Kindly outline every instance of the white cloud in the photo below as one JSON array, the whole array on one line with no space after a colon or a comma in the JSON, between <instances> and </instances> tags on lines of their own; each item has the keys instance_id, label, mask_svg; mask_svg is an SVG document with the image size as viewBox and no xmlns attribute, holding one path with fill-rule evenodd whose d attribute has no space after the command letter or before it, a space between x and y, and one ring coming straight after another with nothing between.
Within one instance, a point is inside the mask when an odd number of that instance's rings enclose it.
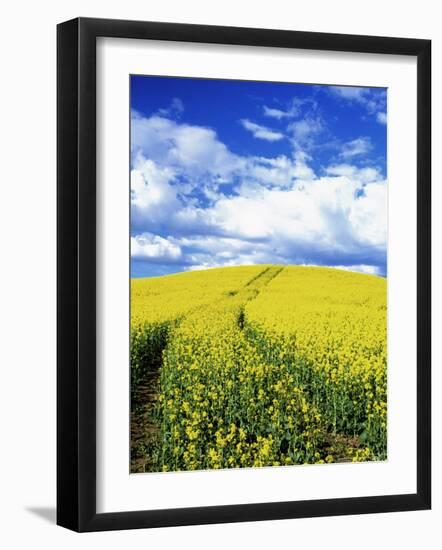
<instances>
[{"instance_id":1,"label":"white cloud","mask_svg":"<svg viewBox=\"0 0 442 550\"><path fill-rule=\"evenodd\" d=\"M332 176L345 176L356 181L360 183L368 183L378 181L382 181L382 176L378 169L373 167L366 167L360 168L353 165L348 164L344 164L332 165L326 168L325 171L326 174Z\"/></svg>"},{"instance_id":2,"label":"white cloud","mask_svg":"<svg viewBox=\"0 0 442 550\"><path fill-rule=\"evenodd\" d=\"M386 124L386 90L382 88L377 89L365 87L339 86L329 86L327 89L330 93L348 101L359 104L367 111L369 115L375 115L377 122L381 124Z\"/></svg>"},{"instance_id":3,"label":"white cloud","mask_svg":"<svg viewBox=\"0 0 442 550\"><path fill-rule=\"evenodd\" d=\"M171 182L175 195L179 193L190 194L193 190L202 193L212 202L221 196L220 187L238 181L245 188L252 189L255 183L266 186L278 186L288 188L294 185L296 179L311 179L314 175L305 158L296 155L301 152L300 144L309 141L307 134L317 131L315 126L307 130L297 129L300 139L293 158L282 155L273 158L259 157L242 157L231 152L218 138L216 132L207 128L178 123L169 119L155 115L149 118L144 118L134 112L132 122L132 154L136 170L147 158L159 171L163 170L167 181ZM283 135L246 120L246 125L263 139L279 140ZM143 199L138 196L137 203Z\"/></svg>"},{"instance_id":4,"label":"white cloud","mask_svg":"<svg viewBox=\"0 0 442 550\"><path fill-rule=\"evenodd\" d=\"M168 108L160 109L158 110L158 114L162 116L171 116L171 117L175 116L179 117L184 111L184 105L181 99L174 97L171 102L171 103Z\"/></svg>"},{"instance_id":5,"label":"white cloud","mask_svg":"<svg viewBox=\"0 0 442 550\"><path fill-rule=\"evenodd\" d=\"M192 252L188 256L189 265L187 269L192 270L204 269L212 267L216 267L240 265L248 265L268 263L284 263L284 258L278 256L269 248L265 242L250 241L232 238L218 237L212 237L193 237L180 239L180 246L192 246Z\"/></svg>"},{"instance_id":6,"label":"white cloud","mask_svg":"<svg viewBox=\"0 0 442 550\"><path fill-rule=\"evenodd\" d=\"M249 157L246 168L243 172L243 176L247 178L241 187L241 195L251 192L254 194L263 187L268 188L275 186L288 189L293 187L298 180L309 180L315 177L313 170L307 164L310 157L305 153L301 151L296 151L293 158L282 155L274 158L256 157Z\"/></svg>"},{"instance_id":7,"label":"white cloud","mask_svg":"<svg viewBox=\"0 0 442 550\"><path fill-rule=\"evenodd\" d=\"M353 233L355 238L364 243L376 247L382 247L386 246L387 234L387 188L384 182L374 182L364 186L363 193L354 201L349 210L348 219L353 229Z\"/></svg>"},{"instance_id":8,"label":"white cloud","mask_svg":"<svg viewBox=\"0 0 442 550\"><path fill-rule=\"evenodd\" d=\"M131 256L135 259L149 260L164 263L174 263L182 259L182 252L180 246L170 241L171 240L146 232L141 234L131 237Z\"/></svg>"},{"instance_id":9,"label":"white cloud","mask_svg":"<svg viewBox=\"0 0 442 550\"><path fill-rule=\"evenodd\" d=\"M263 263L321 263L327 265L378 265L369 263L372 257L381 261L385 254L386 240L386 185L384 181L363 182L373 178L356 169L347 171L353 175L327 176L303 181L290 189L272 188L256 185L254 194L234 195L222 197L211 207L203 209L188 206L171 214L166 225L171 235L186 229L186 235L176 237L174 242L183 252L183 264L207 267Z\"/></svg>"},{"instance_id":10,"label":"white cloud","mask_svg":"<svg viewBox=\"0 0 442 550\"><path fill-rule=\"evenodd\" d=\"M315 176L298 147L293 158L282 155L273 158L259 157L242 157L234 154L220 141L213 130L201 127L183 124L155 115L149 118L143 118L135 113L132 122L132 156L135 160L134 167L138 172L145 161L150 161L145 165L153 184L147 187L147 173L142 186L139 182L139 175L134 172L136 198L135 202L139 208L141 203L157 205L158 200L151 201L150 193L161 191L166 194L172 208L176 207L177 193L189 195L194 189L199 193L203 193L212 203L221 197L220 187L226 184L231 185L235 180L241 184L243 189L252 190L255 184L267 186L292 187L297 179L310 179ZM257 130L254 123L247 122L253 125L253 131L264 131L260 125ZM156 181L162 173L161 181Z\"/></svg>"},{"instance_id":11,"label":"white cloud","mask_svg":"<svg viewBox=\"0 0 442 550\"><path fill-rule=\"evenodd\" d=\"M251 132L254 137L260 139L266 140L271 142L278 141L284 138L283 134L277 131L272 130L264 126L255 123L247 119L242 119L240 122L245 129Z\"/></svg>"},{"instance_id":12,"label":"white cloud","mask_svg":"<svg viewBox=\"0 0 442 550\"><path fill-rule=\"evenodd\" d=\"M289 116L287 112L279 109L267 107L268 106L263 106L264 115L273 118L275 118L279 120L288 116Z\"/></svg>"},{"instance_id":13,"label":"white cloud","mask_svg":"<svg viewBox=\"0 0 442 550\"><path fill-rule=\"evenodd\" d=\"M308 164L311 159L310 155L303 151L296 151L294 155L295 161L294 173L295 177L299 180L310 180L316 177L314 172Z\"/></svg>"},{"instance_id":14,"label":"white cloud","mask_svg":"<svg viewBox=\"0 0 442 550\"><path fill-rule=\"evenodd\" d=\"M288 129L292 134L294 147L303 149L310 148L314 145L314 138L324 130L324 125L320 117L310 117L310 116L303 119L292 122L288 127Z\"/></svg>"},{"instance_id":15,"label":"white cloud","mask_svg":"<svg viewBox=\"0 0 442 550\"><path fill-rule=\"evenodd\" d=\"M378 112L376 115L376 120L381 124L387 124L387 114L384 112Z\"/></svg>"},{"instance_id":16,"label":"white cloud","mask_svg":"<svg viewBox=\"0 0 442 550\"><path fill-rule=\"evenodd\" d=\"M369 137L360 137L343 144L339 154L345 159L350 159L356 156L365 155L372 150L373 146Z\"/></svg>"},{"instance_id":17,"label":"white cloud","mask_svg":"<svg viewBox=\"0 0 442 550\"><path fill-rule=\"evenodd\" d=\"M299 141L291 156L282 155L272 158L235 155L222 143L212 129L182 124L157 116L146 119L136 116L132 136L135 151L131 176L133 229L139 234L132 245L137 257L154 262L176 262L189 268L260 263L301 263L329 265L370 266L363 269L374 269L385 263L386 237L386 183L380 171L373 167L360 168L351 164L351 160L369 146L362 137L346 144L345 162L328 166L318 175L310 167L313 159L299 144L311 140L311 131L300 125L292 127L293 134L297 133ZM228 192L222 193L223 184L229 184Z\"/></svg>"},{"instance_id":18,"label":"white cloud","mask_svg":"<svg viewBox=\"0 0 442 550\"><path fill-rule=\"evenodd\" d=\"M365 103L370 92L369 88L358 87L346 86L330 86L329 89L331 92L343 98L361 103Z\"/></svg>"},{"instance_id":19,"label":"white cloud","mask_svg":"<svg viewBox=\"0 0 442 550\"><path fill-rule=\"evenodd\" d=\"M307 106L310 107L310 110L315 110L317 106L316 101L313 99L308 97L306 98L302 98L294 97L289 103L286 109L275 108L264 105L263 108L264 115L268 117L275 118L279 120L286 118L287 119L291 119L295 118L299 116L301 112L303 107Z\"/></svg>"},{"instance_id":20,"label":"white cloud","mask_svg":"<svg viewBox=\"0 0 442 550\"><path fill-rule=\"evenodd\" d=\"M386 187L382 181L363 185L362 182L344 175L339 177L324 177L306 182L289 190L273 189L264 189L253 197L235 196L222 199L210 210L210 217L217 227L221 228L224 234L238 239L266 241L272 250L285 250L284 254L298 256L319 254L356 254L361 247L376 247L380 249L385 246L386 236L386 221L385 217Z\"/></svg>"},{"instance_id":21,"label":"white cloud","mask_svg":"<svg viewBox=\"0 0 442 550\"><path fill-rule=\"evenodd\" d=\"M158 167L154 161L138 157L131 172L131 193L132 223L136 227L142 224L145 220L149 220L149 224L157 224L166 221L172 213L182 207L172 184L175 176L173 169Z\"/></svg>"},{"instance_id":22,"label":"white cloud","mask_svg":"<svg viewBox=\"0 0 442 550\"><path fill-rule=\"evenodd\" d=\"M133 112L131 127L131 142L133 155L139 153L160 165L184 171L188 177L197 177L208 173L225 178L229 177L244 164L243 159L231 153L225 145L219 141L216 132L209 128L185 124L179 124L173 120L155 115L147 119Z\"/></svg>"},{"instance_id":23,"label":"white cloud","mask_svg":"<svg viewBox=\"0 0 442 550\"><path fill-rule=\"evenodd\" d=\"M336 266L332 266L333 268L356 272L373 275L378 275L382 274L380 269L377 266L362 264L358 265L347 265L349 266L342 265Z\"/></svg>"}]
</instances>

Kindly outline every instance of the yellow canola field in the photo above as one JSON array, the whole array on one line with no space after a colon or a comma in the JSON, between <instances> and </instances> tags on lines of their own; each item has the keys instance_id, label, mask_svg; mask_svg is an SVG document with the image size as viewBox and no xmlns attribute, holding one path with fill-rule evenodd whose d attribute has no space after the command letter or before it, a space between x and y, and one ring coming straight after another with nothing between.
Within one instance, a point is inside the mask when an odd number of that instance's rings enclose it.
<instances>
[{"instance_id":1,"label":"yellow canola field","mask_svg":"<svg viewBox=\"0 0 442 550\"><path fill-rule=\"evenodd\" d=\"M261 272L266 266L247 266L231 269L213 269L201 271L188 272L165 276L145 279L131 279L131 390L132 398L136 399L139 383L146 372L158 369L161 361L161 354L166 344L170 330L187 314L200 308L219 298L235 291Z\"/></svg>"},{"instance_id":2,"label":"yellow canola field","mask_svg":"<svg viewBox=\"0 0 442 550\"><path fill-rule=\"evenodd\" d=\"M386 459L386 279L326 268L267 266L250 266L203 271L132 282L131 366L133 389L146 370L159 368L158 397L156 408L158 436L150 471L264 466L332 462L339 460Z\"/></svg>"},{"instance_id":3,"label":"yellow canola field","mask_svg":"<svg viewBox=\"0 0 442 550\"><path fill-rule=\"evenodd\" d=\"M367 447L355 454L358 458L386 459L387 385L387 288L386 279L370 275L358 274L335 269L289 266L261 292L257 299L246 305L246 313L249 338L275 362L283 365L298 362L298 383L308 391L311 401L319 407L328 424L328 429L349 435L358 435Z\"/></svg>"},{"instance_id":4,"label":"yellow canola field","mask_svg":"<svg viewBox=\"0 0 442 550\"><path fill-rule=\"evenodd\" d=\"M173 321L185 314L224 295L235 291L261 272L267 266L257 265L251 266L237 267L233 269L219 268L188 272L164 276L141 279L131 279L131 324L134 328L141 324L169 321Z\"/></svg>"}]
</instances>

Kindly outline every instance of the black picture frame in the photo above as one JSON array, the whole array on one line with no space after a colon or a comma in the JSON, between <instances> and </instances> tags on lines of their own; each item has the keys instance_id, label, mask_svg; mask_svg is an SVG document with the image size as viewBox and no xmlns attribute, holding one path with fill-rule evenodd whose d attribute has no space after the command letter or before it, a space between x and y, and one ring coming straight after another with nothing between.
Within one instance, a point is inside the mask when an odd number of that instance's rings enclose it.
<instances>
[{"instance_id":1,"label":"black picture frame","mask_svg":"<svg viewBox=\"0 0 442 550\"><path fill-rule=\"evenodd\" d=\"M80 18L58 24L57 33L58 58L57 63L57 179L58 183L57 214L57 446L57 524L79 532L293 518L419 510L430 509L431 500L431 263L431 41L417 39L363 36L166 23ZM96 37L108 37L220 44L293 48L330 51L405 55L417 57L417 358L417 451L417 493L366 497L234 505L108 513L96 513L96 252Z\"/></svg>"}]
</instances>

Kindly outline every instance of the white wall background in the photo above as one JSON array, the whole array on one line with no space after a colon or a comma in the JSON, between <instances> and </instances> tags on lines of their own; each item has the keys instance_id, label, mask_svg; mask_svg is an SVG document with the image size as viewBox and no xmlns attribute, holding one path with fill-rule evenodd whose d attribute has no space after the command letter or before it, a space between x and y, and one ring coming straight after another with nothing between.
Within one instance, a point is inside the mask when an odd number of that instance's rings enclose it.
<instances>
[{"instance_id":1,"label":"white wall background","mask_svg":"<svg viewBox=\"0 0 442 550\"><path fill-rule=\"evenodd\" d=\"M352 0L312 0L307 3L279 0L259 3L255 0L211 2L200 0L165 0L161 2L82 0L59 2L41 0L9 3L2 8L1 52L2 84L0 88L0 119L2 160L0 166L0 230L2 266L0 273L1 372L0 393L1 444L0 463L0 544L7 549L35 547L58 548L94 548L99 544L109 549L125 546L159 548L267 548L280 546L318 548L438 548L441 540L442 504L441 470L442 458L441 340L442 300L441 286L434 284L433 329L434 498L433 511L350 517L313 519L77 535L55 526L55 96L55 24L77 16L85 16L292 29L299 30L429 38L433 39L433 270L433 281L442 280L441 243L442 224L440 219L442 163L439 153L442 148L441 102L442 94L442 46L440 1L430 0L391 2L372 0L363 3Z\"/></svg>"}]
</instances>

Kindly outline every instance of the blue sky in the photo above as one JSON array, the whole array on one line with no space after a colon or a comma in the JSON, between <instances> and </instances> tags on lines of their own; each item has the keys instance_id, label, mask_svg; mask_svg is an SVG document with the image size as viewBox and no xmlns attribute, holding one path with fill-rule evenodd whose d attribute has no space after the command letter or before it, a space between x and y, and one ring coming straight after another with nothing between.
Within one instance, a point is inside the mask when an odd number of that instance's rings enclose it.
<instances>
[{"instance_id":1,"label":"blue sky","mask_svg":"<svg viewBox=\"0 0 442 550\"><path fill-rule=\"evenodd\" d=\"M387 192L386 151L387 93L385 89L205 79L131 76L131 277L146 277L211 267L266 263L332 266L381 275L386 275Z\"/></svg>"}]
</instances>

